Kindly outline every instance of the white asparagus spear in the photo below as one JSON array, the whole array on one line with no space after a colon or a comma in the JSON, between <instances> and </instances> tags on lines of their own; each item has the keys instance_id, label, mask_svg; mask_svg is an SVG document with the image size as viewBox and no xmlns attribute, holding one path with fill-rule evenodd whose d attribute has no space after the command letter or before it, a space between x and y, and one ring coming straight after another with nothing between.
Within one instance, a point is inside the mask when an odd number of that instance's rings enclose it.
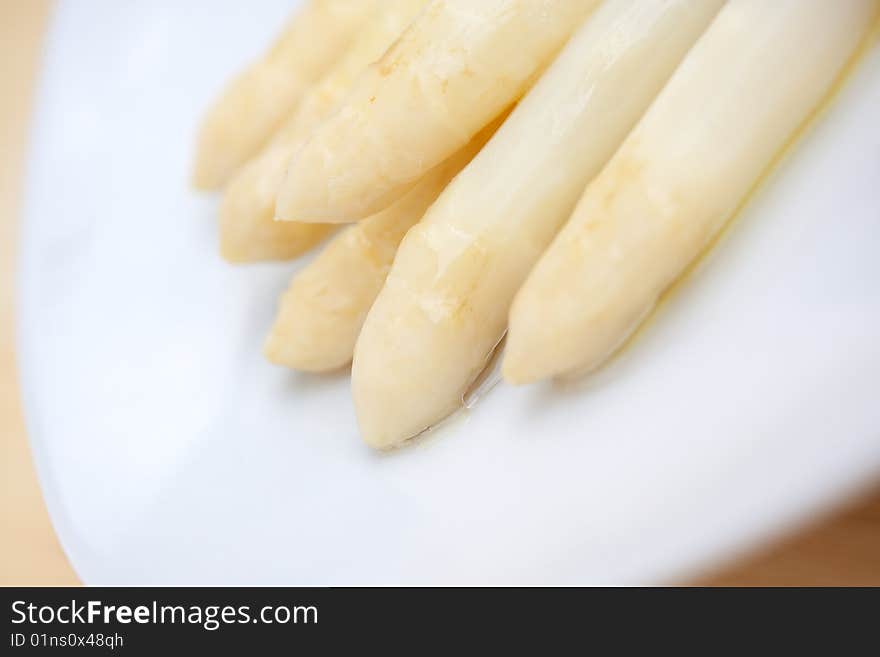
<instances>
[{"instance_id":1,"label":"white asparagus spear","mask_svg":"<svg viewBox=\"0 0 880 657\"><path fill-rule=\"evenodd\" d=\"M422 216L451 180L473 157L493 134L500 122L496 121L482 131L463 149L425 175L414 188L383 211L347 228L332 240L315 260L294 276L282 299L276 319L265 344L264 352L268 360L277 364L304 371L327 371L339 368L351 361L355 343L366 315L384 283L398 246L405 234ZM320 224L301 224L305 226L316 226Z\"/></svg>"},{"instance_id":2,"label":"white asparagus spear","mask_svg":"<svg viewBox=\"0 0 880 657\"><path fill-rule=\"evenodd\" d=\"M300 100L303 94L330 66L349 41L360 23L373 6L375 0L309 0L305 7L294 15L280 36L262 58L246 69L231 82L208 110L199 131L192 184L201 189L215 189L221 187L237 169L262 147Z\"/></svg>"},{"instance_id":3,"label":"white asparagus spear","mask_svg":"<svg viewBox=\"0 0 880 657\"><path fill-rule=\"evenodd\" d=\"M859 44L878 8L877 0L731 0L694 48L608 166L586 191L571 219L532 272L513 304L503 369L506 381L523 383L565 373L593 370L628 337L659 297L711 240L782 148L819 103Z\"/></svg>"},{"instance_id":4,"label":"white asparagus spear","mask_svg":"<svg viewBox=\"0 0 880 657\"><path fill-rule=\"evenodd\" d=\"M225 190L220 210L220 235L221 253L228 261L240 263L267 260L291 259L305 252L329 234L333 226L274 221L276 193L284 178L288 162L297 148L314 128L327 117L351 87L358 74L384 53L425 4L427 0L383 0L362 24L354 41L329 72L303 99L297 109L273 136L271 142L238 172Z\"/></svg>"},{"instance_id":5,"label":"white asparagus spear","mask_svg":"<svg viewBox=\"0 0 880 657\"><path fill-rule=\"evenodd\" d=\"M322 124L293 158L276 203L277 218L284 220L346 222L374 214L401 196L422 175L464 146L478 131L522 95L599 0L432 0L394 46L360 78L339 112Z\"/></svg>"},{"instance_id":6,"label":"white asparagus spear","mask_svg":"<svg viewBox=\"0 0 880 657\"><path fill-rule=\"evenodd\" d=\"M613 153L721 5L721 0L609 0L586 22L489 143L437 200L421 223L412 228L403 241L385 285L367 317L356 346L353 367L353 392L361 433L368 444L380 448L392 446L430 426L455 409L504 332L510 302L528 272L570 213L584 186Z\"/></svg>"}]
</instances>

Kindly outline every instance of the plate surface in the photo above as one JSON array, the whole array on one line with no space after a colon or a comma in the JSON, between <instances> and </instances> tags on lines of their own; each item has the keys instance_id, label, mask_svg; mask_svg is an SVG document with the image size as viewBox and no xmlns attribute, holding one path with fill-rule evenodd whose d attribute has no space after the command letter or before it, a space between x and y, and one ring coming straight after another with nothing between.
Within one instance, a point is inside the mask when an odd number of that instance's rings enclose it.
<instances>
[{"instance_id":1,"label":"plate surface","mask_svg":"<svg viewBox=\"0 0 880 657\"><path fill-rule=\"evenodd\" d=\"M29 433L51 516L76 569L87 583L646 583L686 576L831 504L880 473L880 128L880 48L874 47L821 123L810 130L699 268L668 300L635 342L598 375L575 386L496 387L478 405L407 448L391 454L374 454L358 440L346 375L306 377L275 369L262 360L259 346L295 264L230 267L217 256L215 202L187 189L193 131L201 110L231 72L260 51L290 7L290 2L91 2L60 3L50 34L35 126L24 223L20 283L19 354Z\"/></svg>"}]
</instances>

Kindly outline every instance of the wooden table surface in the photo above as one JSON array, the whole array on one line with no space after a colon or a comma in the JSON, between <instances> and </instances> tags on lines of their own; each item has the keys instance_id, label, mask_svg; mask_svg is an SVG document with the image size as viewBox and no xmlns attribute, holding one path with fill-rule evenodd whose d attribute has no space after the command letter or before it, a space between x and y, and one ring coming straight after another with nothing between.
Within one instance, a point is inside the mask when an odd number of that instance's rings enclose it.
<instances>
[{"instance_id":1,"label":"wooden table surface","mask_svg":"<svg viewBox=\"0 0 880 657\"><path fill-rule=\"evenodd\" d=\"M31 460L17 389L13 327L14 319L13 277L17 223L27 134L31 112L34 82L38 69L41 43L49 10L49 0L0 0L0 177L0 450L3 472L0 494L0 526L3 538L0 544L0 584L73 584L79 582L57 540L46 511ZM880 490L851 503L830 518L817 519L812 526L779 543L765 548L695 582L702 585L880 585Z\"/></svg>"},{"instance_id":2,"label":"wooden table surface","mask_svg":"<svg viewBox=\"0 0 880 657\"><path fill-rule=\"evenodd\" d=\"M32 464L24 427L16 381L13 320L14 316L13 280L17 221L23 172L23 163L33 90L43 32L48 13L48 2L44 0L0 0L0 142L0 450L3 473L0 485L0 523L3 538L0 544L0 584L74 584L78 581L59 545L45 509Z\"/></svg>"}]
</instances>

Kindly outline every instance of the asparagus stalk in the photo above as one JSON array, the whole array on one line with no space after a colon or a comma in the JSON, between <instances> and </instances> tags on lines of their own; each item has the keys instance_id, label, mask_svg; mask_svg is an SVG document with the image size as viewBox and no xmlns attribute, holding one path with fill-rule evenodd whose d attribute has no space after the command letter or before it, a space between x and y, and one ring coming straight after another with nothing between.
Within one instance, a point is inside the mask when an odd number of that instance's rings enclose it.
<instances>
[{"instance_id":1,"label":"asparagus stalk","mask_svg":"<svg viewBox=\"0 0 880 657\"><path fill-rule=\"evenodd\" d=\"M233 173L262 147L300 100L307 89L329 68L372 7L375 0L310 0L303 10L294 15L282 33L265 55L235 78L209 109L200 128L192 183L199 189L217 189L227 182Z\"/></svg>"},{"instance_id":2,"label":"asparagus stalk","mask_svg":"<svg viewBox=\"0 0 880 657\"><path fill-rule=\"evenodd\" d=\"M384 283L399 244L408 230L416 223L454 177L482 147L498 126L497 121L482 131L462 150L424 176L414 188L388 208L344 230L332 240L316 259L296 275L282 298L277 317L265 344L264 353L271 362L295 369L320 372L339 368L351 361L356 340L366 315ZM300 224L307 227L319 224Z\"/></svg>"},{"instance_id":3,"label":"asparagus stalk","mask_svg":"<svg viewBox=\"0 0 880 657\"><path fill-rule=\"evenodd\" d=\"M474 135L520 97L599 1L595 0L433 0L393 46L359 81L341 109L317 129L305 146L292 159L287 177L278 194L276 213L281 220L345 222L363 218L382 209L401 196L422 175L466 145Z\"/></svg>"},{"instance_id":4,"label":"asparagus stalk","mask_svg":"<svg viewBox=\"0 0 880 657\"><path fill-rule=\"evenodd\" d=\"M357 37L324 78L309 91L298 107L273 136L271 142L239 171L225 190L220 210L220 237L221 253L228 261L239 263L267 260L281 260L293 258L308 250L331 233L333 226L274 221L276 193L284 178L289 160L311 131L331 113L351 87L358 75L371 63L380 57L426 4L425 0L383 0L360 26Z\"/></svg>"},{"instance_id":5,"label":"asparagus stalk","mask_svg":"<svg viewBox=\"0 0 880 657\"><path fill-rule=\"evenodd\" d=\"M512 308L503 374L509 382L520 383L596 368L628 337L662 293L714 237L777 155L822 100L867 31L880 6L876 0L731 0L683 63L616 155L585 193L574 214L528 278Z\"/></svg>"},{"instance_id":6,"label":"asparagus stalk","mask_svg":"<svg viewBox=\"0 0 880 657\"><path fill-rule=\"evenodd\" d=\"M722 0L611 0L603 4L580 29L479 155L468 165L404 239L385 284L365 322L355 349L352 377L354 400L362 434L367 443L378 448L393 446L433 424L459 406L463 394L480 371L505 329L510 302L531 268L566 219L587 183L611 156L721 6Z\"/></svg>"}]
</instances>

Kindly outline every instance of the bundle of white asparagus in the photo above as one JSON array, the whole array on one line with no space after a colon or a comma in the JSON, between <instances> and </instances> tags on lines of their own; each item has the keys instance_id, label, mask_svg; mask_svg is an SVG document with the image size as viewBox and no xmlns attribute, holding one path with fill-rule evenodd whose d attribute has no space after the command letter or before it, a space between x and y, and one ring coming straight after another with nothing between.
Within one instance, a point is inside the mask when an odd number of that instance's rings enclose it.
<instances>
[{"instance_id":1,"label":"bundle of white asparagus","mask_svg":"<svg viewBox=\"0 0 880 657\"><path fill-rule=\"evenodd\" d=\"M376 449L397 446L455 411L506 331L503 377L514 385L588 371L600 366L630 335L664 292L703 251L841 79L880 14L879 0L309 0L263 59L240 75L209 111L199 137L194 180L202 188L225 186L220 225L222 254L233 263L294 258L315 246L342 223L349 223L293 278L265 345L266 357L280 365L307 371L327 371L352 363L352 391L363 439Z\"/></svg>"}]
</instances>

